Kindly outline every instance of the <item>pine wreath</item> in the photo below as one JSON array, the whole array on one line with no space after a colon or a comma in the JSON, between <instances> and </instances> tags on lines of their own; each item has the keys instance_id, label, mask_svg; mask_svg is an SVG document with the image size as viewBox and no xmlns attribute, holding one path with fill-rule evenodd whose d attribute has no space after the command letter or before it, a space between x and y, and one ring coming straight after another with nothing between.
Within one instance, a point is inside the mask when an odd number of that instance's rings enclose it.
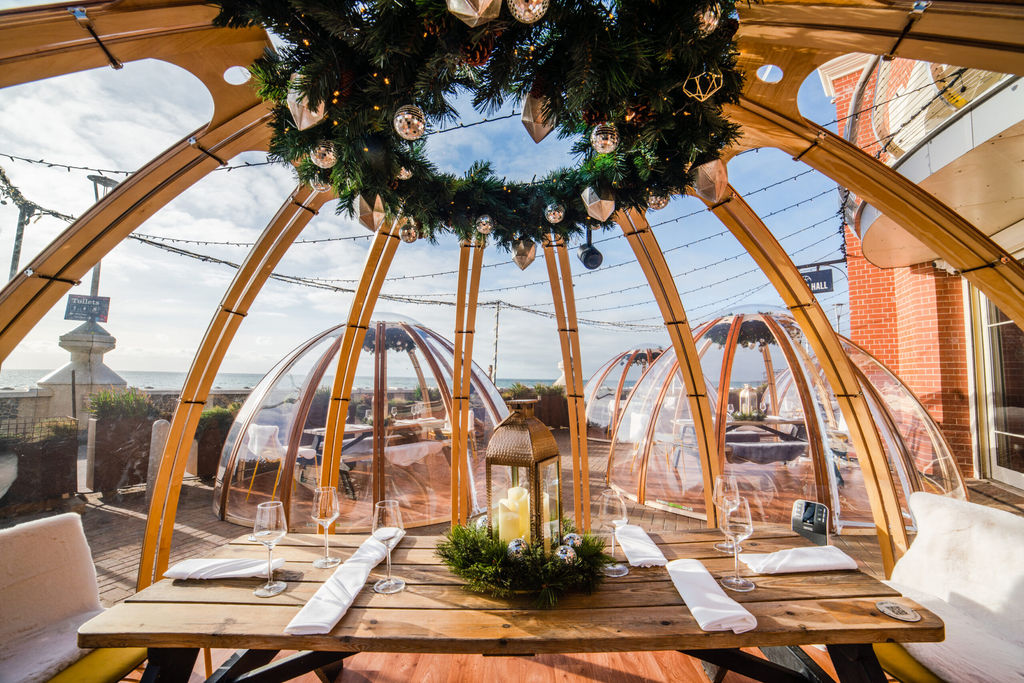
<instances>
[{"instance_id":1,"label":"pine wreath","mask_svg":"<svg viewBox=\"0 0 1024 683\"><path fill-rule=\"evenodd\" d=\"M517 23L505 6L496 18L473 29L450 14L444 0L221 0L217 24L234 27L260 25L279 37L284 47L250 65L258 94L274 106L271 158L297 166L298 179L309 184L331 182L340 200L339 210L352 212L359 195L380 196L388 210L416 220L427 238L449 231L463 239L476 237L475 218L487 213L497 224L490 238L505 249L519 238L541 241L549 232L567 238L583 228L602 226L588 215L579 194L587 187L613 194L618 209L647 209L647 197L685 191L692 184L695 166L713 160L738 137L738 127L723 116L722 105L737 102L743 81L736 66L734 0L615 0L553 0L545 16L534 24ZM400 106L414 104L423 110L429 127L435 129L456 119L452 98L466 92L484 117L532 92L542 91L558 136L574 139L573 152L579 163L530 182L512 182L496 175L488 161L477 161L462 175L440 173L425 154L423 141L403 141L394 131L391 120ZM325 120L300 132L284 106L290 87L295 87L313 109L326 105ZM615 152L598 155L589 144L590 129L602 123L614 123L621 139ZM721 87L703 102L685 94L683 83L704 73L722 74ZM323 171L309 161L309 152L325 141L333 142L338 158L332 169ZM564 206L565 218L555 226L545 220L545 207L553 202ZM711 10L723 18L709 31L699 22ZM402 167L414 173L408 181L393 182Z\"/></svg>"},{"instance_id":2,"label":"pine wreath","mask_svg":"<svg viewBox=\"0 0 1024 683\"><path fill-rule=\"evenodd\" d=\"M552 607L565 592L593 593L603 579L602 566L611 559L604 552L604 540L592 535L582 534L582 542L575 549L576 558L570 562L563 561L550 553L545 553L541 542L530 543L520 557L509 557L507 543L491 537L486 527L468 527L455 525L445 535L445 540L438 544L436 554L452 572L465 580L468 589L497 597L506 598L519 594L534 596L538 607ZM573 529L571 522L563 519L563 534L571 533Z\"/></svg>"}]
</instances>

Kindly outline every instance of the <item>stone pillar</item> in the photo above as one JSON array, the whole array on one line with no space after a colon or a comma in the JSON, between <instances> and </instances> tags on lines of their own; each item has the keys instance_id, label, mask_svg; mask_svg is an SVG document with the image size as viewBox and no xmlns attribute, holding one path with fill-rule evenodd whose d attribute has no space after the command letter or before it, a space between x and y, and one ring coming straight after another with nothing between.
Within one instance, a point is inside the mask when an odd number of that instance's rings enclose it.
<instances>
[{"instance_id":1,"label":"stone pillar","mask_svg":"<svg viewBox=\"0 0 1024 683\"><path fill-rule=\"evenodd\" d=\"M127 382L103 363L103 355L116 347L116 339L96 322L88 321L59 338L59 345L71 353L71 361L37 381L37 385L52 391L49 410L49 416L72 416L72 370L75 377L74 398L79 418L85 414L89 396L102 389L126 386Z\"/></svg>"}]
</instances>

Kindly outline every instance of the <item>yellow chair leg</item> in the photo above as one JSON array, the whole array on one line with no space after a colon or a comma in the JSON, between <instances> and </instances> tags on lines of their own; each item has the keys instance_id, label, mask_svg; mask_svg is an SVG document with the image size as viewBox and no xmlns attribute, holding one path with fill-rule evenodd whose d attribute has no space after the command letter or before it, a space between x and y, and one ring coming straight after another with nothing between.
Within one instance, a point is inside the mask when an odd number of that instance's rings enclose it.
<instances>
[{"instance_id":1,"label":"yellow chair leg","mask_svg":"<svg viewBox=\"0 0 1024 683\"><path fill-rule=\"evenodd\" d=\"M919 662L898 643L877 643L872 646L883 669L902 683L943 683L942 679L936 676Z\"/></svg>"},{"instance_id":2,"label":"yellow chair leg","mask_svg":"<svg viewBox=\"0 0 1024 683\"><path fill-rule=\"evenodd\" d=\"M253 473L247 493L245 501L248 501L254 484L255 477L258 471L259 460L257 460L254 465L254 469Z\"/></svg>"}]
</instances>

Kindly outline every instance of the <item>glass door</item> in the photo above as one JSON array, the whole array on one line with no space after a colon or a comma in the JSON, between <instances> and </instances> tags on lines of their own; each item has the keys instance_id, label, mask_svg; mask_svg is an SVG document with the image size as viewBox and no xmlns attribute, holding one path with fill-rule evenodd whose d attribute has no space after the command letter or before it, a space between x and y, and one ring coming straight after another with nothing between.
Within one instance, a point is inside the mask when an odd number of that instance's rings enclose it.
<instances>
[{"instance_id":1,"label":"glass door","mask_svg":"<svg viewBox=\"0 0 1024 683\"><path fill-rule=\"evenodd\" d=\"M986 432L984 441L989 475L993 478L1019 488L1024 488L1024 332L988 300L982 297L981 313L982 345L984 356Z\"/></svg>"}]
</instances>

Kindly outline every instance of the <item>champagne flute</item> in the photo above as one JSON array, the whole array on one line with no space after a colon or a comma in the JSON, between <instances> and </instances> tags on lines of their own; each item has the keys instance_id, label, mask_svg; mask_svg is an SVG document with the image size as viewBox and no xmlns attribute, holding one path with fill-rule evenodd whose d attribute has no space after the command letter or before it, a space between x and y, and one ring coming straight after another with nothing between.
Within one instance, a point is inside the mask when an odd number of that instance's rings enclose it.
<instances>
[{"instance_id":1,"label":"champagne flute","mask_svg":"<svg viewBox=\"0 0 1024 683\"><path fill-rule=\"evenodd\" d=\"M374 590L378 593L389 594L401 591L405 588L405 581L400 578L391 578L391 551L400 538L403 525L398 500L383 500L376 503L374 508L373 529L372 536L386 545L387 551L387 578L377 581L374 585Z\"/></svg>"},{"instance_id":2,"label":"champagne flute","mask_svg":"<svg viewBox=\"0 0 1024 683\"><path fill-rule=\"evenodd\" d=\"M286 585L284 581L274 581L273 574L273 548L287 531L283 505L281 501L272 501L258 504L254 528L254 535L257 540L268 548L268 582L255 590L254 595L258 597L269 597L279 594L285 589Z\"/></svg>"},{"instance_id":3,"label":"champagne flute","mask_svg":"<svg viewBox=\"0 0 1024 683\"><path fill-rule=\"evenodd\" d=\"M341 560L337 557L329 557L329 527L339 516L339 507L336 488L330 487L322 487L315 489L312 512L312 518L323 528L324 538L324 556L316 560L312 563L314 567L324 569L337 566Z\"/></svg>"},{"instance_id":4,"label":"champagne flute","mask_svg":"<svg viewBox=\"0 0 1024 683\"><path fill-rule=\"evenodd\" d=\"M713 492L713 501L719 512L719 528L724 531L724 521L729 511L739 506L740 498L738 485L734 476L728 475L716 475ZM720 552L733 553L732 541L727 541L715 543L714 548Z\"/></svg>"},{"instance_id":5,"label":"champagne flute","mask_svg":"<svg viewBox=\"0 0 1024 683\"><path fill-rule=\"evenodd\" d=\"M616 530L628 522L628 517L625 503L619 493L612 489L607 489L602 494L599 501L599 517L603 522L603 527L611 529L611 557L615 555ZM629 569L626 564L613 561L602 567L602 572L608 577L621 577L629 574Z\"/></svg>"},{"instance_id":6,"label":"champagne flute","mask_svg":"<svg viewBox=\"0 0 1024 683\"><path fill-rule=\"evenodd\" d=\"M751 581L739 576L738 567L738 557L741 542L750 536L753 530L752 522L748 503L746 499L741 499L738 506L730 510L726 515L723 529L733 543L734 565L734 575L722 578L720 582L724 587L734 591L747 592L755 589L755 584Z\"/></svg>"}]
</instances>

